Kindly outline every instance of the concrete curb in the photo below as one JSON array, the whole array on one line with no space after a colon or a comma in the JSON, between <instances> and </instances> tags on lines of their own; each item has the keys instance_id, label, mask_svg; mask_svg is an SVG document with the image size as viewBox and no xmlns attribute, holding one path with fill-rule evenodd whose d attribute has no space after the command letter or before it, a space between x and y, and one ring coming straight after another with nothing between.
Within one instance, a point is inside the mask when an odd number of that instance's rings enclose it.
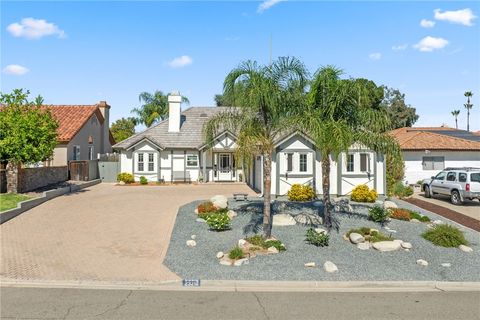
<instances>
[{"instance_id":1,"label":"concrete curb","mask_svg":"<svg viewBox=\"0 0 480 320\"><path fill-rule=\"evenodd\" d=\"M211 291L234 292L451 292L468 291L480 292L480 282L453 282L431 281L339 281L242 281L218 280L205 280L201 281L201 286L197 287L186 287L182 285L182 281L142 282L114 281L110 282L106 281L67 281L45 280L29 280L1 279L0 285L2 287L43 288L63 288L86 289L121 290L177 291Z\"/></svg>"},{"instance_id":2,"label":"concrete curb","mask_svg":"<svg viewBox=\"0 0 480 320\"><path fill-rule=\"evenodd\" d=\"M101 179L97 179L78 185L72 185L65 187L47 191L43 192L41 197L23 201L17 204L17 207L9 210L4 211L0 213L0 225L7 221L14 218L28 210L56 197L73 192L101 183Z\"/></svg>"}]
</instances>

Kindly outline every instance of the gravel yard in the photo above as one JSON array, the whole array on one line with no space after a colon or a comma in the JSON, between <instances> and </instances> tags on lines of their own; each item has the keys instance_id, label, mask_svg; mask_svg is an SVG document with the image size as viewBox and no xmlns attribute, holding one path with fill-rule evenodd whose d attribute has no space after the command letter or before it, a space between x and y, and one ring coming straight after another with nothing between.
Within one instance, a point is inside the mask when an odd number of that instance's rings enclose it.
<instances>
[{"instance_id":1,"label":"gravel yard","mask_svg":"<svg viewBox=\"0 0 480 320\"><path fill-rule=\"evenodd\" d=\"M480 233L461 227L474 252L467 253L455 248L438 247L419 236L427 228L427 224L392 220L386 225L397 232L392 234L394 238L409 242L414 246L409 252L402 250L387 252L380 252L374 249L362 251L342 237L350 228L367 227L376 228L388 235L388 231L379 224L367 220L367 208L353 205L354 214L334 213L339 225L339 232L332 230L330 234L330 243L328 247L316 247L305 242L305 234L308 227L303 225L273 227L272 234L286 245L287 251L267 256L258 256L250 260L248 264L237 267L220 265L216 255L220 251L227 253L247 234L252 235L257 228L261 233L262 201L237 202L229 200L229 208L237 212L238 216L233 219L231 230L220 232L209 231L205 223L196 221L197 215L193 212L200 201L190 203L181 207L177 216L168 251L164 264L182 278L218 280L271 280L382 281L409 281L416 280L433 281L480 281ZM301 204L277 201L276 207L286 205L282 212L294 215L319 210L310 203ZM340 271L328 274L322 267L327 260L334 262ZM416 211L428 216L433 220L439 219L449 223L446 219L435 214L415 207ZM190 247L185 244L190 238L195 235L196 247ZM428 266L419 266L416 262L419 258L428 261ZM303 265L309 262L316 262L316 267L308 268ZM451 267L442 267L442 263L450 263Z\"/></svg>"}]
</instances>

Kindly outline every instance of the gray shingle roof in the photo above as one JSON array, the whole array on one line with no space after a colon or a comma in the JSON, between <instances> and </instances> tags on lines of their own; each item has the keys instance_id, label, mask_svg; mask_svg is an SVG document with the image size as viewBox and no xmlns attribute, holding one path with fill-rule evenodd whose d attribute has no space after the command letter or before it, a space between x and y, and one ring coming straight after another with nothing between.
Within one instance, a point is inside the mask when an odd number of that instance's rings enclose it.
<instances>
[{"instance_id":1,"label":"gray shingle roof","mask_svg":"<svg viewBox=\"0 0 480 320\"><path fill-rule=\"evenodd\" d=\"M149 128L142 132L136 134L120 142L113 146L114 149L126 149L146 138L163 148L171 148L194 149L200 148L205 142L204 140L203 127L205 123L210 117L219 112L227 110L227 107L192 107L185 110L181 113L181 123L180 132L176 133L168 132L168 119L161 122L154 126Z\"/></svg>"}]
</instances>

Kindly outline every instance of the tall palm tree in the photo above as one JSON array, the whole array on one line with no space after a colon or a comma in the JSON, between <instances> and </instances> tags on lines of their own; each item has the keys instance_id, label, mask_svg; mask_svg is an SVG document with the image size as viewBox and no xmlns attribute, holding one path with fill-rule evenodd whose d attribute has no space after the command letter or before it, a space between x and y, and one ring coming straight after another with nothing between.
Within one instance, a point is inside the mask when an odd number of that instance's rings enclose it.
<instances>
[{"instance_id":1,"label":"tall palm tree","mask_svg":"<svg viewBox=\"0 0 480 320\"><path fill-rule=\"evenodd\" d=\"M294 127L293 117L296 108L301 107L308 78L308 73L302 62L295 58L283 57L266 66L262 66L253 61L247 61L242 63L228 74L224 82L224 96L235 97L236 93L236 83L243 82L242 99L234 99L236 106L229 108L213 117L206 123L205 130L207 141L211 143L214 137L225 129L237 133L237 146L236 155L239 162L249 164L255 155L263 156L263 192L264 196L263 219L263 236L267 238L271 237L272 220L271 215L271 178L272 156L274 149L274 142L281 134Z\"/></svg>"},{"instance_id":2,"label":"tall palm tree","mask_svg":"<svg viewBox=\"0 0 480 320\"><path fill-rule=\"evenodd\" d=\"M474 94L470 91L468 91L464 93L464 96L467 97L467 103L463 105L467 110L467 131L469 131L469 124L470 108L471 110L473 106L474 105L470 103L470 99L473 95Z\"/></svg>"},{"instance_id":3,"label":"tall palm tree","mask_svg":"<svg viewBox=\"0 0 480 320\"><path fill-rule=\"evenodd\" d=\"M454 110L450 113L454 116L455 119L456 129L458 129L458 116L460 112L460 110Z\"/></svg>"},{"instance_id":4,"label":"tall palm tree","mask_svg":"<svg viewBox=\"0 0 480 320\"><path fill-rule=\"evenodd\" d=\"M385 133L390 126L390 122L385 109L380 106L383 96L383 89L372 82L364 79L341 79L342 71L332 66L327 66L319 69L314 76L308 95L308 107L297 118L304 131L311 136L321 154L322 168L322 186L325 226L330 229L334 226L331 214L332 207L330 199L330 171L331 161L342 161L339 155L347 151L354 144L359 144L378 152L392 154L396 157L401 156L398 145L393 138Z\"/></svg>"},{"instance_id":5,"label":"tall palm tree","mask_svg":"<svg viewBox=\"0 0 480 320\"><path fill-rule=\"evenodd\" d=\"M148 92L144 92L140 93L139 98L139 102L143 104L138 108L134 108L131 112L137 115L136 121L140 124L144 124L147 128L158 122L167 118L168 114L168 95L166 95L161 91L156 91L152 94ZM185 97L182 96L182 102L189 103L189 100Z\"/></svg>"}]
</instances>

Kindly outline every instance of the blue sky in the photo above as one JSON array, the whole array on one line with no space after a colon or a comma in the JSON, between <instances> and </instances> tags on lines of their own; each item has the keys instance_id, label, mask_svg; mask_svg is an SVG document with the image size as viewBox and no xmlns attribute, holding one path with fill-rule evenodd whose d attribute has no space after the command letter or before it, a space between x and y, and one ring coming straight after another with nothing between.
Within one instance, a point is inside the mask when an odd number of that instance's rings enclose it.
<instances>
[{"instance_id":1,"label":"blue sky","mask_svg":"<svg viewBox=\"0 0 480 320\"><path fill-rule=\"evenodd\" d=\"M178 90L189 98L192 106L211 106L215 93L220 93L225 75L243 60L251 59L268 64L270 54L269 45L272 38L272 57L291 55L303 60L311 72L323 65L332 64L345 70L347 76L369 78L378 84L400 89L406 96L407 102L416 108L420 118L416 125L455 125L450 111L460 108L459 127L466 128L466 119L464 91L469 90L474 92L471 128L480 131L480 32L479 28L480 2L309 2L269 0L265 2L200 2L37 2L1 2L1 90L6 93L14 88L28 88L34 95L41 94L49 104L92 104L106 99L111 106L111 120L131 115L130 110L138 105L138 93L160 89L165 92Z\"/></svg>"}]
</instances>

